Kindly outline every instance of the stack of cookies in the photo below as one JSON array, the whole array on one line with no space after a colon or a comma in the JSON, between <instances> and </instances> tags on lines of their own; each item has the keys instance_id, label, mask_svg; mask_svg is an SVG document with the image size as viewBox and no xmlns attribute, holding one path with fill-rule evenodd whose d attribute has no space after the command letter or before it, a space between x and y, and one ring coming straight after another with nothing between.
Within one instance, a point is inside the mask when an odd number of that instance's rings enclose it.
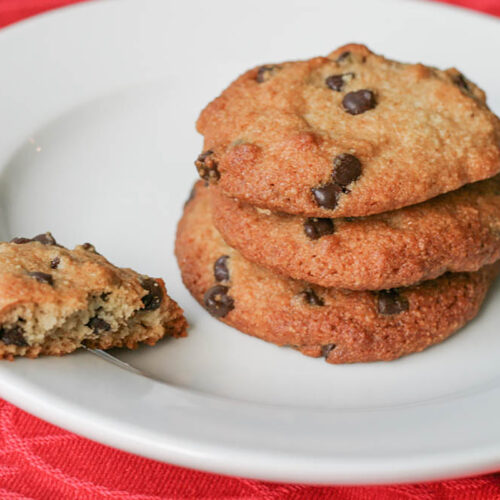
<instances>
[{"instance_id":1,"label":"stack of cookies","mask_svg":"<svg viewBox=\"0 0 500 500\"><path fill-rule=\"evenodd\" d=\"M333 363L387 360L420 351L445 339L475 316L497 272L500 253L500 121L487 107L484 92L455 69L441 70L419 64L403 64L383 58L363 46L351 44L338 49L326 57L261 66L243 74L202 111L196 127L204 136L204 151L195 162L201 177L188 201L177 231L176 252L185 285L210 314L246 333Z\"/></svg>"}]
</instances>

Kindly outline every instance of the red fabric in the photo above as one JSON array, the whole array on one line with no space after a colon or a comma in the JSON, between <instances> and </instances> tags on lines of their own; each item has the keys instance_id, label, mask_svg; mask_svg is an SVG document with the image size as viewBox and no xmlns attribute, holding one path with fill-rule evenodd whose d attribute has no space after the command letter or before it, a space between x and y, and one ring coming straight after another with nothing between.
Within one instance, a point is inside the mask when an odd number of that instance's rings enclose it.
<instances>
[{"instance_id":1,"label":"red fabric","mask_svg":"<svg viewBox=\"0 0 500 500\"><path fill-rule=\"evenodd\" d=\"M500 473L473 478L425 484L371 487L321 487L278 484L227 477L195 471L142 458L109 448L80 437L44 422L0 400L0 500L31 499L43 500L66 499L115 499L138 500L169 499L259 499L278 500L282 499L409 500L454 499L486 500L500 499ZM47 10L79 2L83 0L0 0L0 27ZM442 0L460 5L500 16L500 0Z\"/></svg>"},{"instance_id":2,"label":"red fabric","mask_svg":"<svg viewBox=\"0 0 500 500\"><path fill-rule=\"evenodd\" d=\"M500 0L439 0L445 3L452 4L463 7L471 9L498 16L500 16Z\"/></svg>"},{"instance_id":3,"label":"red fabric","mask_svg":"<svg viewBox=\"0 0 500 500\"><path fill-rule=\"evenodd\" d=\"M81 2L86 0L0 0L0 27L3 27L31 16L53 9Z\"/></svg>"}]
</instances>

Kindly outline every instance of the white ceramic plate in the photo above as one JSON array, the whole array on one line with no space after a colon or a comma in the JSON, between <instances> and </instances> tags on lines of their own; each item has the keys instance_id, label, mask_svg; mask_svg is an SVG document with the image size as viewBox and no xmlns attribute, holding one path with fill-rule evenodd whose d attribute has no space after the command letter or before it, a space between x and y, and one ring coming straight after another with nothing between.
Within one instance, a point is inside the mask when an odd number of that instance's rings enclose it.
<instances>
[{"instance_id":1,"label":"white ceramic plate","mask_svg":"<svg viewBox=\"0 0 500 500\"><path fill-rule=\"evenodd\" d=\"M142 376L85 352L59 359L22 360L0 364L0 395L36 415L95 440L145 456L210 471L274 480L322 483L371 483L425 480L482 472L500 467L500 289L493 290L478 319L442 345L395 362L336 367L251 338L213 320L183 289L173 253L174 227L196 174L192 163L202 146L193 124L201 108L241 71L260 63L325 54L344 42L361 41L394 58L443 66L456 65L489 91L491 107L500 112L500 70L487 58L500 50L500 22L491 18L435 4L397 1L243 0L182 1L113 1L84 4L36 18L0 32L0 204L0 237L29 236L50 229L66 246L89 240L114 263L166 278L170 294L181 303L192 326L189 337L132 352L115 352L118 357L151 376Z\"/></svg>"}]
</instances>

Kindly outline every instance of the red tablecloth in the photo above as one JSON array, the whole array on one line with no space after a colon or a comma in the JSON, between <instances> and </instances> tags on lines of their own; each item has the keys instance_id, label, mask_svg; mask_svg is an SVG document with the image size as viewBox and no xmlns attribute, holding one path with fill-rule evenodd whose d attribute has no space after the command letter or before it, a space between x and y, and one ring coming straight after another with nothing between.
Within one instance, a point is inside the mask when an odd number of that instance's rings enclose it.
<instances>
[{"instance_id":1,"label":"red tablecloth","mask_svg":"<svg viewBox=\"0 0 500 500\"><path fill-rule=\"evenodd\" d=\"M473 478L428 484L369 487L320 487L278 484L218 476L160 463L115 450L80 437L44 422L0 399L0 499L41 499L46 500L73 499L119 499L136 500L201 498L206 499L320 499L398 500L407 499L454 499L487 500L500 499L500 473ZM83 0L0 0L0 27L46 10L78 2ZM500 0L443 0L452 3L500 16Z\"/></svg>"}]
</instances>

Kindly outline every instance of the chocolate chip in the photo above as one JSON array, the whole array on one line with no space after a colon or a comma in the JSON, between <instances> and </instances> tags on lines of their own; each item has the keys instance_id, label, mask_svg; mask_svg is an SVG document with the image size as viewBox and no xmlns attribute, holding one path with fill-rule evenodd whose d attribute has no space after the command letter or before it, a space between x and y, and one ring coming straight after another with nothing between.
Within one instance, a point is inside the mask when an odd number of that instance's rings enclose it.
<instances>
[{"instance_id":1,"label":"chocolate chip","mask_svg":"<svg viewBox=\"0 0 500 500\"><path fill-rule=\"evenodd\" d=\"M362 168L360 161L354 156L346 152L335 157L333 161L334 165L334 170L332 173L332 182L312 189L312 193L315 200L318 205L324 208L333 209L337 206L339 197L343 193L348 193L346 186L353 182L360 176Z\"/></svg>"},{"instance_id":2,"label":"chocolate chip","mask_svg":"<svg viewBox=\"0 0 500 500\"><path fill-rule=\"evenodd\" d=\"M55 258L51 260L50 267L53 269L57 269L58 266L60 262L60 258L59 257L55 257Z\"/></svg>"},{"instance_id":3,"label":"chocolate chip","mask_svg":"<svg viewBox=\"0 0 500 500\"><path fill-rule=\"evenodd\" d=\"M95 247L91 243L87 242L83 243L80 247L87 251L94 252L92 253L97 253Z\"/></svg>"},{"instance_id":4,"label":"chocolate chip","mask_svg":"<svg viewBox=\"0 0 500 500\"><path fill-rule=\"evenodd\" d=\"M457 75L453 77L453 81L455 85L456 85L460 88L468 92L472 91L471 90L466 79L463 74L459 73Z\"/></svg>"},{"instance_id":5,"label":"chocolate chip","mask_svg":"<svg viewBox=\"0 0 500 500\"><path fill-rule=\"evenodd\" d=\"M26 346L28 345L24 337L22 328L18 326L15 326L10 328L3 328L5 327L0 328L0 340L6 345Z\"/></svg>"},{"instance_id":6,"label":"chocolate chip","mask_svg":"<svg viewBox=\"0 0 500 500\"><path fill-rule=\"evenodd\" d=\"M86 242L79 246L83 250L100 255L97 251L94 245L88 242Z\"/></svg>"},{"instance_id":7,"label":"chocolate chip","mask_svg":"<svg viewBox=\"0 0 500 500\"><path fill-rule=\"evenodd\" d=\"M11 243L19 244L23 244L31 242L37 241L45 245L58 245L55 239L50 232L46 232L38 235L33 238L16 237L11 240Z\"/></svg>"},{"instance_id":8,"label":"chocolate chip","mask_svg":"<svg viewBox=\"0 0 500 500\"><path fill-rule=\"evenodd\" d=\"M353 115L357 115L365 112L372 109L376 107L376 102L374 94L371 90L363 89L356 91L347 93L342 100L342 104L346 112Z\"/></svg>"},{"instance_id":9,"label":"chocolate chip","mask_svg":"<svg viewBox=\"0 0 500 500\"><path fill-rule=\"evenodd\" d=\"M377 303L377 308L379 313L383 315L392 315L399 314L403 312L408 311L409 305L407 298L403 296L395 289L385 290L378 292Z\"/></svg>"},{"instance_id":10,"label":"chocolate chip","mask_svg":"<svg viewBox=\"0 0 500 500\"><path fill-rule=\"evenodd\" d=\"M13 238L10 242L12 243L19 244L23 244L27 243L32 242L32 239L21 237L15 237L17 238Z\"/></svg>"},{"instance_id":11,"label":"chocolate chip","mask_svg":"<svg viewBox=\"0 0 500 500\"><path fill-rule=\"evenodd\" d=\"M91 329L92 329L94 334L97 334L104 331L109 331L111 328L110 324L101 318L97 317L92 317L86 325L87 326Z\"/></svg>"},{"instance_id":12,"label":"chocolate chip","mask_svg":"<svg viewBox=\"0 0 500 500\"><path fill-rule=\"evenodd\" d=\"M228 295L229 287L222 285L215 285L204 294L204 303L209 313L215 317L225 317L230 311L234 309L234 299Z\"/></svg>"},{"instance_id":13,"label":"chocolate chip","mask_svg":"<svg viewBox=\"0 0 500 500\"><path fill-rule=\"evenodd\" d=\"M350 51L346 51L342 53L337 57L336 62L342 62L348 60L346 59L350 59L351 53Z\"/></svg>"},{"instance_id":14,"label":"chocolate chip","mask_svg":"<svg viewBox=\"0 0 500 500\"><path fill-rule=\"evenodd\" d=\"M29 272L28 274L29 276L34 278L41 283L44 283L49 285L53 285L53 279L51 275L43 272L39 272L35 271L36 272Z\"/></svg>"},{"instance_id":15,"label":"chocolate chip","mask_svg":"<svg viewBox=\"0 0 500 500\"><path fill-rule=\"evenodd\" d=\"M220 174L218 170L218 164L214 159L212 150L207 150L199 155L195 163L197 169L200 177L207 182L212 181L216 181L220 178Z\"/></svg>"},{"instance_id":16,"label":"chocolate chip","mask_svg":"<svg viewBox=\"0 0 500 500\"><path fill-rule=\"evenodd\" d=\"M227 261L229 258L228 254L223 256L219 257L216 261L214 265L214 276L217 282L223 281L227 281L230 279L230 275L229 271L227 267Z\"/></svg>"},{"instance_id":17,"label":"chocolate chip","mask_svg":"<svg viewBox=\"0 0 500 500\"><path fill-rule=\"evenodd\" d=\"M304 223L304 231L307 237L313 240L318 239L326 235L333 234L335 230L333 220L328 218L307 218Z\"/></svg>"},{"instance_id":18,"label":"chocolate chip","mask_svg":"<svg viewBox=\"0 0 500 500\"><path fill-rule=\"evenodd\" d=\"M303 298L306 303L310 305L317 306L324 306L324 300L317 295L314 290L309 288L302 291L300 294Z\"/></svg>"},{"instance_id":19,"label":"chocolate chip","mask_svg":"<svg viewBox=\"0 0 500 500\"><path fill-rule=\"evenodd\" d=\"M213 154L213 151L211 150L207 150L198 155L197 160L197 161L204 162L206 158L207 158Z\"/></svg>"},{"instance_id":20,"label":"chocolate chip","mask_svg":"<svg viewBox=\"0 0 500 500\"><path fill-rule=\"evenodd\" d=\"M325 82L328 87L333 90L338 92L342 91L344 85L352 79L355 75L351 71L351 73L332 75L326 78Z\"/></svg>"},{"instance_id":21,"label":"chocolate chip","mask_svg":"<svg viewBox=\"0 0 500 500\"><path fill-rule=\"evenodd\" d=\"M339 198L342 193L342 188L338 185L334 183L328 183L321 186L311 189L314 199L318 206L328 209L332 209L336 208Z\"/></svg>"},{"instance_id":22,"label":"chocolate chip","mask_svg":"<svg viewBox=\"0 0 500 500\"><path fill-rule=\"evenodd\" d=\"M332 180L340 186L345 187L359 178L362 168L361 163L358 158L350 154L344 153L335 157L333 161L334 166L334 170L332 174Z\"/></svg>"},{"instance_id":23,"label":"chocolate chip","mask_svg":"<svg viewBox=\"0 0 500 500\"><path fill-rule=\"evenodd\" d=\"M151 278L147 278L141 281L141 285L148 293L141 299L144 305L144 310L155 310L159 308L163 298L163 291L159 283L155 280Z\"/></svg>"},{"instance_id":24,"label":"chocolate chip","mask_svg":"<svg viewBox=\"0 0 500 500\"><path fill-rule=\"evenodd\" d=\"M57 245L57 243L55 239L50 232L46 232L38 235L33 238L33 241L37 241L45 245Z\"/></svg>"},{"instance_id":25,"label":"chocolate chip","mask_svg":"<svg viewBox=\"0 0 500 500\"><path fill-rule=\"evenodd\" d=\"M272 75L272 74L276 68L276 66L269 65L265 65L260 67L257 72L256 80L258 83L262 83L270 79Z\"/></svg>"},{"instance_id":26,"label":"chocolate chip","mask_svg":"<svg viewBox=\"0 0 500 500\"><path fill-rule=\"evenodd\" d=\"M321 354L326 360L333 349L334 350L336 348L336 344L332 344L334 343L330 344L327 344L321 347Z\"/></svg>"}]
</instances>

